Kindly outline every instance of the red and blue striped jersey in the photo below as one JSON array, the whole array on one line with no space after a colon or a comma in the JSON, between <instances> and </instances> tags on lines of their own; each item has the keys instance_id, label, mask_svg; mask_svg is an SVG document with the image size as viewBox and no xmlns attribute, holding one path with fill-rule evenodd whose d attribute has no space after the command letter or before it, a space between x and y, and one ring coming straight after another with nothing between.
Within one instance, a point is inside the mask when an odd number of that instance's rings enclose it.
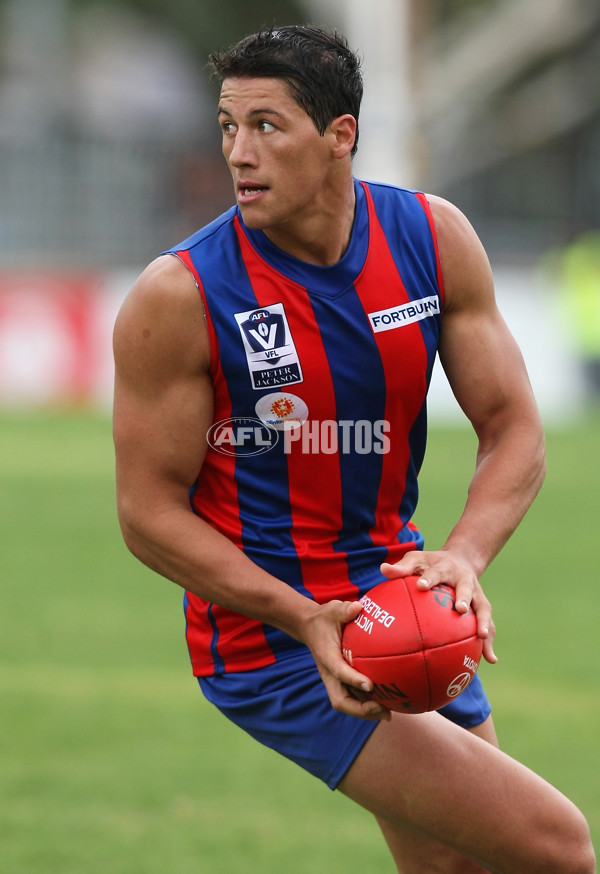
<instances>
[{"instance_id":1,"label":"red and blue striped jersey","mask_svg":"<svg viewBox=\"0 0 600 874\"><path fill-rule=\"evenodd\" d=\"M426 397L440 336L443 289L433 219L424 194L390 186L355 181L356 211L349 247L339 262L326 268L301 261L275 247L262 231L246 229L236 206L172 250L191 270L203 299L211 347L211 372L214 389L214 423L207 437L206 458L189 495L193 511L231 540L259 566L320 603L336 598L353 601L382 579L379 563L399 560L408 550L423 548L423 539L412 521L418 495L417 478L426 447ZM186 635L195 675L254 669L272 663L300 644L281 631L186 593Z\"/></svg>"}]
</instances>

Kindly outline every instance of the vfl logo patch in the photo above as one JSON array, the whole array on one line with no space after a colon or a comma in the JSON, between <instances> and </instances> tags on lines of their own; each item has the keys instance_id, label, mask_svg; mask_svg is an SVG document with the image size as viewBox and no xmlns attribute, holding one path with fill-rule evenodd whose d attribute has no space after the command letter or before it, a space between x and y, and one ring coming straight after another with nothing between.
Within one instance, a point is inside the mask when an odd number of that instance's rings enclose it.
<instances>
[{"instance_id":1,"label":"vfl logo patch","mask_svg":"<svg viewBox=\"0 0 600 874\"><path fill-rule=\"evenodd\" d=\"M430 316L438 315L440 311L439 300L435 295L415 301L368 314L373 332L376 333L393 329L422 320Z\"/></svg>"},{"instance_id":2,"label":"vfl logo patch","mask_svg":"<svg viewBox=\"0 0 600 874\"><path fill-rule=\"evenodd\" d=\"M241 332L253 389L257 390L302 382L303 378L298 355L290 331L283 304L277 303L263 308L235 314L235 318Z\"/></svg>"}]
</instances>

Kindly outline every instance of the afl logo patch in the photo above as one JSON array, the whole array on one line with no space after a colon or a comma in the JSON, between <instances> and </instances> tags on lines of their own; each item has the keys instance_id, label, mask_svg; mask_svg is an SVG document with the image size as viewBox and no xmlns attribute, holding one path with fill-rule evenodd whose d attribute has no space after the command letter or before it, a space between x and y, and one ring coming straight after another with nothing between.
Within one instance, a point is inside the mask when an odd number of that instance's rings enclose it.
<instances>
[{"instance_id":1,"label":"afl logo patch","mask_svg":"<svg viewBox=\"0 0 600 874\"><path fill-rule=\"evenodd\" d=\"M258 390L289 385L302 382L303 378L299 358L290 330L283 304L279 303L241 313L236 313L235 318L241 333L253 389Z\"/></svg>"},{"instance_id":2,"label":"afl logo patch","mask_svg":"<svg viewBox=\"0 0 600 874\"><path fill-rule=\"evenodd\" d=\"M238 458L263 454L271 450L277 443L280 435L274 430L266 426L264 422L252 417L236 417L218 421L212 425L207 434L207 442L217 452L224 455L234 456Z\"/></svg>"}]
</instances>

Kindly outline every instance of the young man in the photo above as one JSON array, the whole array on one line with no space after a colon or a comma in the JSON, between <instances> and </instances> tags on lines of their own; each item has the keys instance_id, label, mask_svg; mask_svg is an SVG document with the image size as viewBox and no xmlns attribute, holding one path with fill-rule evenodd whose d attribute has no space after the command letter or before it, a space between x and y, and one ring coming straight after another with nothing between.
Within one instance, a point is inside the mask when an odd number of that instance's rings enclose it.
<instances>
[{"instance_id":1,"label":"young man","mask_svg":"<svg viewBox=\"0 0 600 874\"><path fill-rule=\"evenodd\" d=\"M496 307L489 264L472 227L454 207L438 198L353 179L352 166L362 88L359 63L342 38L316 28L295 26L253 35L212 61L223 83L218 110L224 153L233 177L237 206L149 265L124 303L115 328L116 385L114 418L119 514L126 545L148 566L184 587L188 641L193 669L206 696L241 727L374 813L400 872L593 872L595 864L587 826L579 811L555 789L498 750L487 699L477 678L443 714L404 715L388 711L367 698L371 682L343 661L341 629L361 611L356 599L383 579L418 574L423 589L444 581L456 588L457 610L475 609L487 661L494 662L492 609L477 580L517 526L543 481L544 457L542 428L520 354ZM422 536L411 520L417 498L416 479L424 453L426 391L438 353L454 392L479 437L479 450L464 512L440 549L424 552Z\"/></svg>"}]
</instances>

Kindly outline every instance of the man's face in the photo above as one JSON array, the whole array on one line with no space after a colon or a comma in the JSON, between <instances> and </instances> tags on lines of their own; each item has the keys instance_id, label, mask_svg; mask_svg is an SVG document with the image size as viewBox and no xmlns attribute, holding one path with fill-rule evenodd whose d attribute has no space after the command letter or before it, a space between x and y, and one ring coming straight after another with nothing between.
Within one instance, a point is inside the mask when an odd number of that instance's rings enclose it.
<instances>
[{"instance_id":1,"label":"man's face","mask_svg":"<svg viewBox=\"0 0 600 874\"><path fill-rule=\"evenodd\" d=\"M219 119L223 136L223 151L233 178L237 202L246 225L251 228L267 229L289 227L291 223L309 218L327 192L327 179L334 160L331 154L331 135L321 136L311 119L292 97L285 82L274 78L244 78L224 79L219 105Z\"/></svg>"}]
</instances>

